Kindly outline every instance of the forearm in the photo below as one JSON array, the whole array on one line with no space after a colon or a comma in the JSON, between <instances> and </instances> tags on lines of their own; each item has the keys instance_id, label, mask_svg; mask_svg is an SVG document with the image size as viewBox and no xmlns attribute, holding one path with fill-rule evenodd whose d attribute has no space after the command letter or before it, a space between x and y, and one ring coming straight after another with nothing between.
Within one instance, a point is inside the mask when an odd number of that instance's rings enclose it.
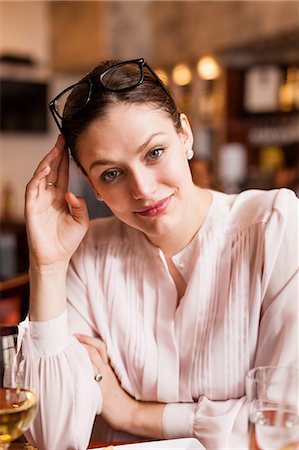
<instances>
[{"instance_id":1,"label":"forearm","mask_svg":"<svg viewBox=\"0 0 299 450\"><path fill-rule=\"evenodd\" d=\"M30 264L29 274L30 284L30 293L29 316L31 321L48 321L53 319L60 315L66 308L66 276L68 264L62 264L45 268L36 267L34 264Z\"/></svg>"},{"instance_id":2,"label":"forearm","mask_svg":"<svg viewBox=\"0 0 299 450\"><path fill-rule=\"evenodd\" d=\"M145 402L136 400L121 387L117 378L109 363L104 363L101 356L100 358L97 352L90 352L90 356L94 367L94 372L100 372L103 377L99 385L103 398L103 407L101 413L102 417L110 427L116 430L135 435L157 439L163 439L162 424L162 417L165 404L155 402Z\"/></svg>"},{"instance_id":3,"label":"forearm","mask_svg":"<svg viewBox=\"0 0 299 450\"><path fill-rule=\"evenodd\" d=\"M21 323L19 336L21 347L22 356L19 369L24 372L26 380L31 383L34 379L39 398L39 409L35 420L27 434L27 439L39 449L65 449L70 448L78 450L83 450L87 448L95 415L101 410L101 395L97 384L94 380L92 369L87 352L74 337L67 335L67 314L65 313L52 321L39 323L26 321Z\"/></svg>"},{"instance_id":4,"label":"forearm","mask_svg":"<svg viewBox=\"0 0 299 450\"><path fill-rule=\"evenodd\" d=\"M124 431L140 436L144 436L149 438L158 439L164 439L162 428L162 418L165 404L158 403L135 401L134 405L132 409L131 414L130 423L126 425Z\"/></svg>"},{"instance_id":5,"label":"forearm","mask_svg":"<svg viewBox=\"0 0 299 450\"><path fill-rule=\"evenodd\" d=\"M133 409L128 415L130 424L126 424L126 428L121 430L137 435L157 439L170 439L192 437L194 436L208 448L225 448L232 448L245 449L247 445L247 410L245 398L235 399L224 401L211 401L203 396L199 402L166 404L145 402L135 402ZM216 434L214 430L218 430Z\"/></svg>"}]
</instances>

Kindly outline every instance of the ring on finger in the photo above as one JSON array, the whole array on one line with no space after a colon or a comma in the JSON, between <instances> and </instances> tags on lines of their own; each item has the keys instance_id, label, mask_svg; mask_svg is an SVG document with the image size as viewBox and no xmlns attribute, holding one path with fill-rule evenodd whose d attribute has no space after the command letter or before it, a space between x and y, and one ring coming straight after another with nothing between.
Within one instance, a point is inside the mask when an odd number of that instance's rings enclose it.
<instances>
[{"instance_id":1,"label":"ring on finger","mask_svg":"<svg viewBox=\"0 0 299 450\"><path fill-rule=\"evenodd\" d=\"M99 382L103 379L103 375L101 373L97 373L94 378L95 380L95 381Z\"/></svg>"},{"instance_id":2,"label":"ring on finger","mask_svg":"<svg viewBox=\"0 0 299 450\"><path fill-rule=\"evenodd\" d=\"M56 188L57 187L55 182L47 182L46 185L47 189L48 187L52 187Z\"/></svg>"}]
</instances>

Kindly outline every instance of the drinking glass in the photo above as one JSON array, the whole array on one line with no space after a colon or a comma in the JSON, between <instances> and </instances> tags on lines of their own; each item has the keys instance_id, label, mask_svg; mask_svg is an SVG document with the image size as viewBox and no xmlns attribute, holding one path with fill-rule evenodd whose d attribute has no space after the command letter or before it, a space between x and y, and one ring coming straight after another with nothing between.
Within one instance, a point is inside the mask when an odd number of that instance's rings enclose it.
<instances>
[{"instance_id":1,"label":"drinking glass","mask_svg":"<svg viewBox=\"0 0 299 450\"><path fill-rule=\"evenodd\" d=\"M18 370L17 357L17 326L0 326L0 450L8 449L11 442L21 436L28 428L35 416L37 409L37 396L30 386L24 384L24 375Z\"/></svg>"},{"instance_id":2,"label":"drinking glass","mask_svg":"<svg viewBox=\"0 0 299 450\"><path fill-rule=\"evenodd\" d=\"M298 394L299 372L294 368L264 366L251 369L246 376L246 392L249 409L249 450L292 450L299 449L299 426L298 403Z\"/></svg>"}]
</instances>

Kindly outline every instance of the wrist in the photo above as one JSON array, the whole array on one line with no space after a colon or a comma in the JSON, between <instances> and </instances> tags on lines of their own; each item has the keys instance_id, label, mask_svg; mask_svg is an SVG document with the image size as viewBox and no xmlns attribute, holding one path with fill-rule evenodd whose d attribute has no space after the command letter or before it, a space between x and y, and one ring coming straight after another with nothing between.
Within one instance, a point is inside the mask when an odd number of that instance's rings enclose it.
<instances>
[{"instance_id":1,"label":"wrist","mask_svg":"<svg viewBox=\"0 0 299 450\"><path fill-rule=\"evenodd\" d=\"M156 439L164 439L162 428L162 418L163 412L165 405L161 403L145 402L140 401L136 401L131 411L131 424L130 431L137 435L151 438Z\"/></svg>"},{"instance_id":2,"label":"wrist","mask_svg":"<svg viewBox=\"0 0 299 450\"><path fill-rule=\"evenodd\" d=\"M30 261L29 275L30 289L29 314L30 320L39 322L52 320L62 314L66 308L66 277L68 265L64 264L59 264L44 266L39 266L34 264Z\"/></svg>"},{"instance_id":3,"label":"wrist","mask_svg":"<svg viewBox=\"0 0 299 450\"><path fill-rule=\"evenodd\" d=\"M30 258L29 269L28 273L30 277L43 277L43 276L47 277L66 276L69 264L69 260L67 261L59 261L52 264L40 264L37 262L32 258Z\"/></svg>"},{"instance_id":4,"label":"wrist","mask_svg":"<svg viewBox=\"0 0 299 450\"><path fill-rule=\"evenodd\" d=\"M139 401L132 398L131 397L131 402L129 407L127 407L126 416L127 419L124 423L123 420L118 428L119 430L130 434L134 434L138 435L138 431L136 427L138 426L138 416L140 408Z\"/></svg>"}]
</instances>

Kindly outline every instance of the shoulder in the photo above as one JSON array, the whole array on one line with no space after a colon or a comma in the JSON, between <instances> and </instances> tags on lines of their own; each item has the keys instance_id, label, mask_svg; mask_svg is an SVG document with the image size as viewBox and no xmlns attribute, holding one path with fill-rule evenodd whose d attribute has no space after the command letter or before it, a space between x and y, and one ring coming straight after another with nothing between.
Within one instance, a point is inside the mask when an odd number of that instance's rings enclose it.
<instances>
[{"instance_id":1,"label":"shoulder","mask_svg":"<svg viewBox=\"0 0 299 450\"><path fill-rule=\"evenodd\" d=\"M219 194L219 200L221 203L225 203L227 209L229 222L234 227L243 229L255 224L262 223L266 224L277 216L283 216L292 215L298 213L298 199L293 191L282 188L284 189L262 190L248 190L236 195Z\"/></svg>"}]
</instances>

